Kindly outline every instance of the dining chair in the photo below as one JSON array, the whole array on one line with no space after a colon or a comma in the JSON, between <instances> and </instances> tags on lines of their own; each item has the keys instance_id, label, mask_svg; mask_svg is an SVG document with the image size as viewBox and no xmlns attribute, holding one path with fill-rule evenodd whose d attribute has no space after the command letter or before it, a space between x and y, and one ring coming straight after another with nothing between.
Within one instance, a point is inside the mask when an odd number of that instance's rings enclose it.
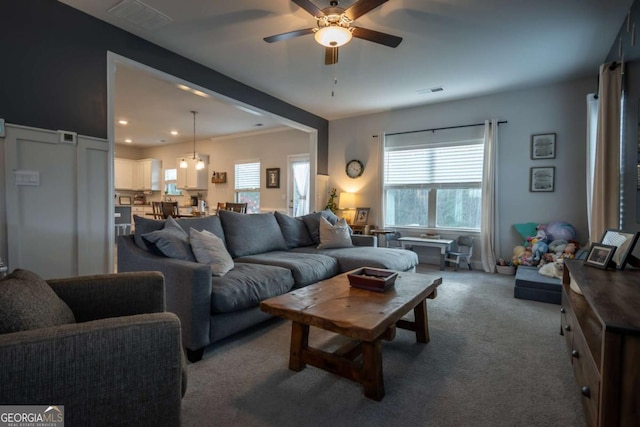
<instances>
[{"instance_id":1,"label":"dining chair","mask_svg":"<svg viewBox=\"0 0 640 427\"><path fill-rule=\"evenodd\" d=\"M241 213L246 213L248 203L235 203L227 202L224 209L227 210L236 212Z\"/></svg>"},{"instance_id":2,"label":"dining chair","mask_svg":"<svg viewBox=\"0 0 640 427\"><path fill-rule=\"evenodd\" d=\"M151 203L152 207L153 217L155 219L163 219L164 217L162 210L162 202L153 202Z\"/></svg>"},{"instance_id":3,"label":"dining chair","mask_svg":"<svg viewBox=\"0 0 640 427\"><path fill-rule=\"evenodd\" d=\"M175 218L179 218L179 211L178 202L161 202L162 212L163 218L165 219L171 216Z\"/></svg>"}]
</instances>

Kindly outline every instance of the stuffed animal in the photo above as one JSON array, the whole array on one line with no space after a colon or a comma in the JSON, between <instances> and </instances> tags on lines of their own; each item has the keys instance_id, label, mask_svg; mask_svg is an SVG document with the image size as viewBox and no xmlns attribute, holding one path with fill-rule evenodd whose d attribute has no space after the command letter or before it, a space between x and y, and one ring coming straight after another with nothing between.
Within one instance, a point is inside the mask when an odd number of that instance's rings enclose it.
<instances>
[{"instance_id":1,"label":"stuffed animal","mask_svg":"<svg viewBox=\"0 0 640 427\"><path fill-rule=\"evenodd\" d=\"M533 255L533 259L536 263L539 262L543 254L547 253L549 248L547 244L543 241L541 240L534 244L531 250L532 250Z\"/></svg>"},{"instance_id":2,"label":"stuffed animal","mask_svg":"<svg viewBox=\"0 0 640 427\"><path fill-rule=\"evenodd\" d=\"M559 255L563 253L568 243L566 240L562 239L557 239L552 241L549 245L549 252L552 252Z\"/></svg>"},{"instance_id":3,"label":"stuffed animal","mask_svg":"<svg viewBox=\"0 0 640 427\"><path fill-rule=\"evenodd\" d=\"M518 246L514 247L512 259L512 264L516 266L522 264L522 258L525 252L525 247L523 246Z\"/></svg>"}]
</instances>

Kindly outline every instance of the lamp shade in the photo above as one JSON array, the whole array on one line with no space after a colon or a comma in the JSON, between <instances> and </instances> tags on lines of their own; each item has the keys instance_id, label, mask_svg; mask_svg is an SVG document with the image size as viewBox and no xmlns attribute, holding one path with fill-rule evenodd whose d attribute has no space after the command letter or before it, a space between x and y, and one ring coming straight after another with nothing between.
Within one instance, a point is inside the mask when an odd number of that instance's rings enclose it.
<instances>
[{"instance_id":1,"label":"lamp shade","mask_svg":"<svg viewBox=\"0 0 640 427\"><path fill-rule=\"evenodd\" d=\"M352 33L346 28L336 25L333 25L321 28L316 32L314 36L316 41L320 44L327 47L338 47L343 45L349 42L352 37Z\"/></svg>"},{"instance_id":2,"label":"lamp shade","mask_svg":"<svg viewBox=\"0 0 640 427\"><path fill-rule=\"evenodd\" d=\"M343 210L348 209L355 209L356 205L355 204L355 193L340 192L339 203L339 209Z\"/></svg>"}]
</instances>

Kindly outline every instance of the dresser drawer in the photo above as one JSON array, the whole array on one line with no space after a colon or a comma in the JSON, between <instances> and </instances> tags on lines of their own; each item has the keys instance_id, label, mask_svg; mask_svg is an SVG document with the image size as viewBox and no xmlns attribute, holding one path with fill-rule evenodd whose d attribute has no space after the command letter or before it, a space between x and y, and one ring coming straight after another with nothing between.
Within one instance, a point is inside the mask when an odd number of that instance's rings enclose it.
<instances>
[{"instance_id":1,"label":"dresser drawer","mask_svg":"<svg viewBox=\"0 0 640 427\"><path fill-rule=\"evenodd\" d=\"M560 310L561 316L561 331L565 338L567 352L572 364L573 363L573 359L571 354L573 349L573 340L574 330L577 326L577 321L569 303L568 298L566 294L566 289L563 288L561 306Z\"/></svg>"},{"instance_id":2,"label":"dresser drawer","mask_svg":"<svg viewBox=\"0 0 640 427\"><path fill-rule=\"evenodd\" d=\"M579 390L588 425L593 426L597 423L600 388L600 375L583 335L580 329L573 329L573 343L571 352L572 356L574 373Z\"/></svg>"}]
</instances>

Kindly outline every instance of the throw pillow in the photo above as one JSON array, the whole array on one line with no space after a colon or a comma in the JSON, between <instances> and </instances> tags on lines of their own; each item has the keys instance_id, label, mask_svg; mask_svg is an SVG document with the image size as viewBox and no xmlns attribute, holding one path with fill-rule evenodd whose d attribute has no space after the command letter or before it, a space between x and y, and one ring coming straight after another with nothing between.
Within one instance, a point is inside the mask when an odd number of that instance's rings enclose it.
<instances>
[{"instance_id":1,"label":"throw pillow","mask_svg":"<svg viewBox=\"0 0 640 427\"><path fill-rule=\"evenodd\" d=\"M225 246L223 241L216 235L206 230L198 231L192 228L190 232L191 249L198 263L209 264L213 275L216 276L223 276L234 267L234 263Z\"/></svg>"},{"instance_id":2,"label":"throw pillow","mask_svg":"<svg viewBox=\"0 0 640 427\"><path fill-rule=\"evenodd\" d=\"M290 249L298 247L310 246L314 244L314 243L302 219L303 218L295 218L276 211L275 216L280 228L288 248Z\"/></svg>"},{"instance_id":3,"label":"throw pillow","mask_svg":"<svg viewBox=\"0 0 640 427\"><path fill-rule=\"evenodd\" d=\"M0 282L0 334L50 327L71 323L75 323L75 318L70 308L53 290L45 281L36 274L27 270L17 269Z\"/></svg>"},{"instance_id":4,"label":"throw pillow","mask_svg":"<svg viewBox=\"0 0 640 427\"><path fill-rule=\"evenodd\" d=\"M337 220L334 226L328 220L321 216L319 227L319 232L320 244L318 245L318 249L338 248L351 247L353 246L350 233L350 229L344 218Z\"/></svg>"},{"instance_id":5,"label":"throw pillow","mask_svg":"<svg viewBox=\"0 0 640 427\"><path fill-rule=\"evenodd\" d=\"M172 258L189 261L195 261L189 240L189 236L176 222L172 217L168 217L165 222L163 229L141 235L147 241L154 244L160 252L166 256Z\"/></svg>"}]
</instances>

